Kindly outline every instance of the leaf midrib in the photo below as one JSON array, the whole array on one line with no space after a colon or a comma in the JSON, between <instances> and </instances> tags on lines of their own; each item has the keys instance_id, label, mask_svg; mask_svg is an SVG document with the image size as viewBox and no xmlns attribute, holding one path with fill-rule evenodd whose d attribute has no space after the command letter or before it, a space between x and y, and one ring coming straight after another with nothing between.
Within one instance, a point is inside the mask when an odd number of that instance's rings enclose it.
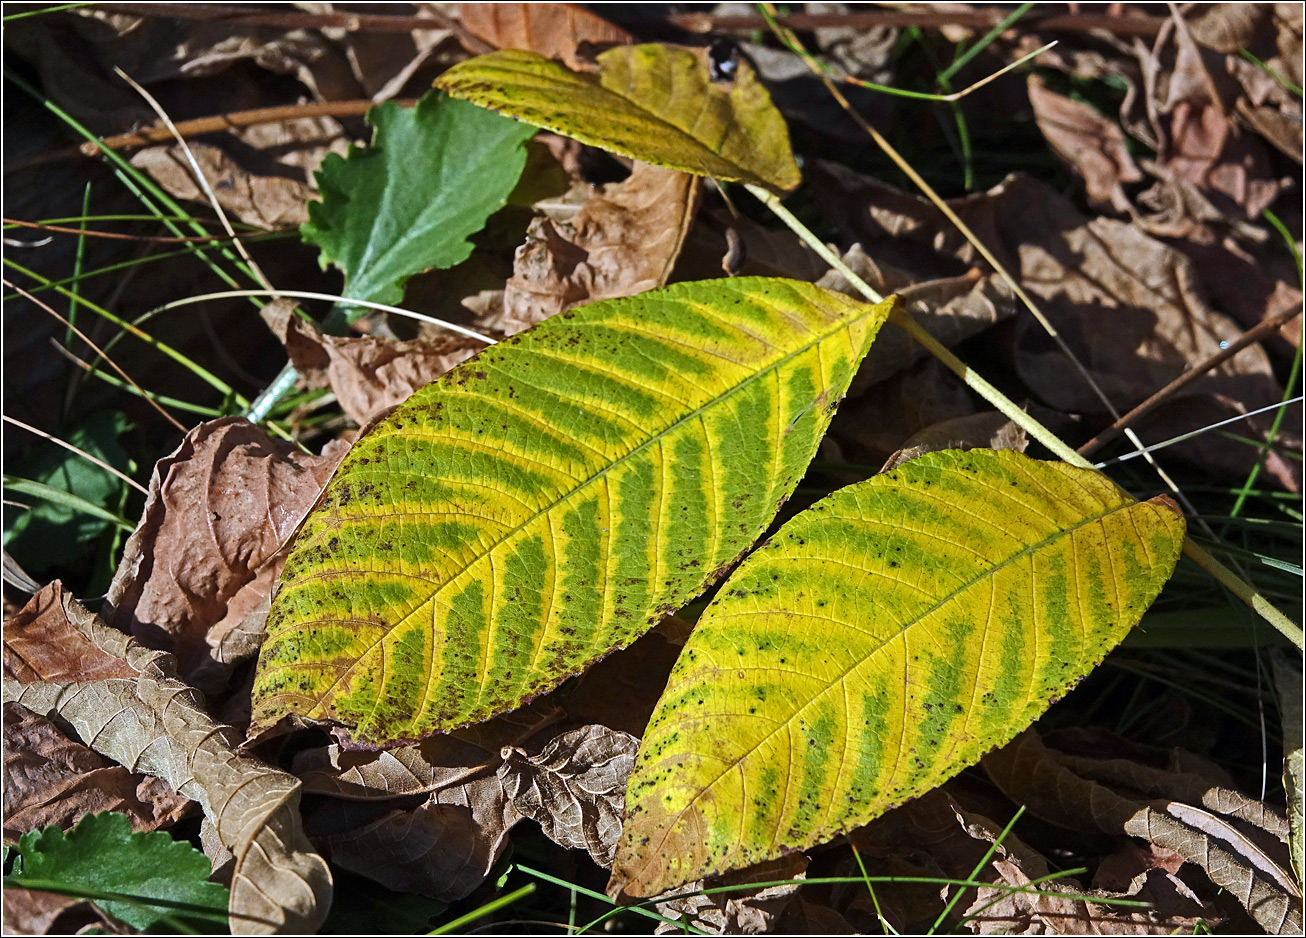
<instances>
[{"instance_id":1,"label":"leaf midrib","mask_svg":"<svg viewBox=\"0 0 1306 938\"><path fill-rule=\"evenodd\" d=\"M847 680L849 675L865 664L882 649L962 593L1016 561L1088 525L1096 523L1113 514L1146 503L1134 501L1120 504L1085 519L1068 528L1062 528L1040 541L1017 552L958 587L909 621L849 667L840 675L828 683L816 694L794 709L790 717L780 722L738 758L726 764L726 768L705 785L679 810L665 827L658 846L663 843L693 805L728 773L740 765L770 738L790 725L798 715L824 693ZM705 672L735 670L739 668L709 669ZM656 851L649 845L646 857ZM712 610L705 610L705 616ZM775 611L767 610L759 614Z\"/></svg>"},{"instance_id":2,"label":"leaf midrib","mask_svg":"<svg viewBox=\"0 0 1306 938\"><path fill-rule=\"evenodd\" d=\"M862 311L860 315L839 321L834 328L818 335L811 341L707 401L624 455L615 460L533 514L516 527L508 530L484 551L453 573L438 587L418 602L412 611L389 627L377 641L358 654L356 659L317 699L315 709L321 713L328 706L327 699L339 685L353 674L358 664L411 616L435 599L476 564L481 562L500 546L604 476L693 419L740 392L751 383L760 379L833 336L874 314L881 304L871 305L843 299L839 302L857 303ZM423 703L429 700L429 679L423 697ZM326 577L342 571L329 571L318 575ZM768 305L753 299L756 305ZM464 364L475 362L475 357Z\"/></svg>"}]
</instances>

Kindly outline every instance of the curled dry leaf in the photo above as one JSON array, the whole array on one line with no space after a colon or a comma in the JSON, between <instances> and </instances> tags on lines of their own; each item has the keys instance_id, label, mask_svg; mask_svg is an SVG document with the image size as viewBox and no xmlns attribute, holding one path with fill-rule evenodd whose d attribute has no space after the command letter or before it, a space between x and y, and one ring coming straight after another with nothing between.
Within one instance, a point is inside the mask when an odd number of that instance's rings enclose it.
<instances>
[{"instance_id":1,"label":"curled dry leaf","mask_svg":"<svg viewBox=\"0 0 1306 938\"><path fill-rule=\"evenodd\" d=\"M1259 925L1272 934L1300 933L1302 926L1302 897L1291 873L1280 864L1287 862L1286 850L1274 850L1274 839L1261 837L1237 823L1248 816L1244 805L1238 804L1239 814L1227 817L1213 811L1165 798L1152 800L1120 793L1103 784L1089 780L1066 765L1056 751L1045 747L1034 732L1027 732L1004 748L986 756L982 764L992 779L1012 800L1025 804L1032 813L1064 826L1116 835L1127 834L1180 854L1184 859L1201 867L1215 884L1231 892Z\"/></svg>"},{"instance_id":2,"label":"curled dry leaf","mask_svg":"<svg viewBox=\"0 0 1306 938\"><path fill-rule=\"evenodd\" d=\"M514 808L523 815L539 823L547 837L567 849L586 849L597 864L610 869L621 831L625 790L640 740L630 734L593 724L565 732L551 740L539 754L531 756L518 747L505 747L504 760L497 773Z\"/></svg>"},{"instance_id":3,"label":"curled dry leaf","mask_svg":"<svg viewBox=\"0 0 1306 938\"><path fill-rule=\"evenodd\" d=\"M291 362L309 382L330 386L342 408L359 426L366 426L372 419L406 400L416 390L434 380L484 347L479 341L451 333L437 337L399 340L382 336L340 337L323 334L313 323L295 314L293 304L280 299L264 308L261 315L286 347Z\"/></svg>"},{"instance_id":4,"label":"curled dry leaf","mask_svg":"<svg viewBox=\"0 0 1306 938\"><path fill-rule=\"evenodd\" d=\"M464 898L482 883L502 852L509 832L521 817L508 798L492 769L432 791L425 803L414 809L392 810L381 817L345 831L314 837L318 845L334 864L374 880L397 892L413 892L448 901Z\"/></svg>"},{"instance_id":5,"label":"curled dry leaf","mask_svg":"<svg viewBox=\"0 0 1306 938\"><path fill-rule=\"evenodd\" d=\"M970 449L974 448L1009 449L1024 453L1029 443L1025 431L998 411L986 411L975 414L946 420L933 424L914 434L905 441L900 449L887 460L881 471L887 472L908 461L930 452L943 449Z\"/></svg>"},{"instance_id":6,"label":"curled dry leaf","mask_svg":"<svg viewBox=\"0 0 1306 938\"><path fill-rule=\"evenodd\" d=\"M758 934L771 931L777 918L798 894L801 885L795 882L753 889L703 895L697 891L728 886L745 888L748 884L803 879L809 861L802 853L795 853L783 858L691 883L673 893L684 897L664 899L655 905L657 913L676 921L678 925L658 924L656 934L678 933L686 926L697 928L712 934Z\"/></svg>"},{"instance_id":7,"label":"curled dry leaf","mask_svg":"<svg viewBox=\"0 0 1306 938\"><path fill-rule=\"evenodd\" d=\"M841 260L856 274L883 294L898 293L903 306L924 329L946 346L953 347L1012 315L1014 309L1012 292L998 277L982 276L973 268L958 276L937 276L943 265L919 262L905 269L871 259L860 244L854 244ZM854 396L928 356L924 349L904 332L896 328L886 330L866 358L851 386L850 395ZM830 270L816 283L847 294L860 296L838 271Z\"/></svg>"},{"instance_id":8,"label":"curled dry leaf","mask_svg":"<svg viewBox=\"0 0 1306 938\"><path fill-rule=\"evenodd\" d=\"M133 934L134 930L103 913L92 901L16 887L5 887L2 909L3 935L63 935L80 934L95 928L102 934Z\"/></svg>"},{"instance_id":9,"label":"curled dry leaf","mask_svg":"<svg viewBox=\"0 0 1306 938\"><path fill-rule=\"evenodd\" d=\"M1123 133L1117 124L1101 115L1090 105L1050 91L1038 75L1032 73L1028 79L1029 97L1037 124L1051 148L1084 180L1089 201L1099 207L1109 207L1120 213L1128 212L1130 205L1122 184L1142 181L1143 174L1129 154Z\"/></svg>"},{"instance_id":10,"label":"curled dry leaf","mask_svg":"<svg viewBox=\"0 0 1306 938\"><path fill-rule=\"evenodd\" d=\"M42 681L57 683L72 681L89 681L114 677L134 677L136 672L124 659L110 654L93 642L70 622L65 606L72 599L64 593L61 581L55 580L33 595L21 611L4 623L3 662L4 674L21 682Z\"/></svg>"},{"instance_id":11,"label":"curled dry leaf","mask_svg":"<svg viewBox=\"0 0 1306 938\"><path fill-rule=\"evenodd\" d=\"M238 934L311 932L324 919L331 896L331 873L304 836L297 810L301 787L298 779L237 752L234 731L213 722L204 709L202 696L177 678L172 656L148 649L125 634L109 628L76 603L67 599L64 605L70 624L108 655L128 662L137 676L57 683L38 681L23 683L6 676L3 687L4 700L17 702L94 742L96 750L131 770L157 776L200 805L235 858L230 905L232 930Z\"/></svg>"},{"instance_id":12,"label":"curled dry leaf","mask_svg":"<svg viewBox=\"0 0 1306 938\"><path fill-rule=\"evenodd\" d=\"M987 192L953 201L949 204L1027 290L1119 411L1127 410L1240 334L1239 328L1209 305L1192 262L1180 252L1124 222L1100 217L1087 219L1050 187L1017 173ZM858 239L878 263L892 263L912 253L932 252L937 263L979 264L973 250L930 204L845 169L818 163L814 193L832 222ZM1251 345L1181 392L1135 427L1141 439L1149 444L1282 399L1268 356L1259 345ZM1094 392L1070 370L1064 355L1031 316L1020 316L1014 331L1014 360L1019 377L1048 406L1070 413L1100 414L1105 410ZM1250 447L1213 445L1208 438L1176 445L1168 451L1212 471L1245 472L1258 453ZM1264 466L1290 491L1298 487L1296 465L1270 452ZM1268 424L1255 417L1235 431L1258 439Z\"/></svg>"},{"instance_id":13,"label":"curled dry leaf","mask_svg":"<svg viewBox=\"0 0 1306 938\"><path fill-rule=\"evenodd\" d=\"M311 117L230 130L226 139L208 138L207 142L189 141L188 146L218 201L225 210L247 224L268 229L296 228L308 219L306 203L317 194L311 178L328 151L344 155L350 142L339 124L329 117ZM131 157L132 165L149 173L159 184L177 198L208 203L208 197L194 178L194 171L181 146L173 145L144 148Z\"/></svg>"},{"instance_id":14,"label":"curled dry leaf","mask_svg":"<svg viewBox=\"0 0 1306 938\"><path fill-rule=\"evenodd\" d=\"M516 252L513 275L505 286L502 310L492 310L479 320L481 326L511 335L575 305L637 294L666 284L694 217L702 184L699 178L678 171L636 162L629 178L610 185L584 203L570 223L537 217L531 224L525 244Z\"/></svg>"},{"instance_id":15,"label":"curled dry leaf","mask_svg":"<svg viewBox=\"0 0 1306 938\"><path fill-rule=\"evenodd\" d=\"M153 646L172 652L190 683L208 689L220 688L231 665L257 652L267 614L267 601L284 559L282 551L347 447L330 443L321 457L305 453L290 442L271 439L265 430L239 417L222 417L192 429L175 452L156 463L141 522L127 542L119 568L109 589L107 621Z\"/></svg>"},{"instance_id":16,"label":"curled dry leaf","mask_svg":"<svg viewBox=\"0 0 1306 938\"><path fill-rule=\"evenodd\" d=\"M517 49L535 52L550 58L559 59L571 69L585 68L588 60L578 53L585 47L598 47L597 52L606 46L633 43L633 37L625 31L578 5L569 3L460 3L459 8L460 23L469 31L498 49Z\"/></svg>"},{"instance_id":17,"label":"curled dry leaf","mask_svg":"<svg viewBox=\"0 0 1306 938\"><path fill-rule=\"evenodd\" d=\"M105 811L125 813L135 830L146 831L169 827L188 813L193 804L159 778L134 774L83 744L68 738L52 721L14 702L4 703L4 838L13 841L23 834L53 824L67 831L84 815Z\"/></svg>"}]
</instances>

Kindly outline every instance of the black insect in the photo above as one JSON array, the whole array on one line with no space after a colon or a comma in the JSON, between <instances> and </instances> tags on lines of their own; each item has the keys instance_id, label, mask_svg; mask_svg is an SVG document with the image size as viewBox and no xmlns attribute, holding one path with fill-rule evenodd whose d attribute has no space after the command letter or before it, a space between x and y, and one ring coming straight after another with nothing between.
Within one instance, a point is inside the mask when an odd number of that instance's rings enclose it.
<instances>
[{"instance_id":1,"label":"black insect","mask_svg":"<svg viewBox=\"0 0 1306 938\"><path fill-rule=\"evenodd\" d=\"M710 72L710 81L718 83L733 81L736 77L739 63L739 50L733 39L724 36L714 38L708 50L708 57Z\"/></svg>"}]
</instances>

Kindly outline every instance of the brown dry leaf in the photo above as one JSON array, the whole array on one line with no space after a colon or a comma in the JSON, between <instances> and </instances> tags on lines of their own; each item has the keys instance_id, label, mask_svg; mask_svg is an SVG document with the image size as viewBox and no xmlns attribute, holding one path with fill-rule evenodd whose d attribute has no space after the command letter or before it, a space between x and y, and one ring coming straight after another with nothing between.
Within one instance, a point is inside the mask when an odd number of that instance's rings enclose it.
<instances>
[{"instance_id":1,"label":"brown dry leaf","mask_svg":"<svg viewBox=\"0 0 1306 938\"><path fill-rule=\"evenodd\" d=\"M857 398L846 400L839 408L830 427L830 434L849 461L872 467L880 467L916 433L941 422L971 416L976 410L963 383L934 358L927 358L887 380L880 382ZM885 328L886 336L894 330Z\"/></svg>"},{"instance_id":2,"label":"brown dry leaf","mask_svg":"<svg viewBox=\"0 0 1306 938\"><path fill-rule=\"evenodd\" d=\"M594 47L596 52L607 46L632 43L634 39L629 33L579 6L571 3L460 3L460 23L472 33L498 49L521 49L560 60L569 68L575 70L585 68L593 58L578 54L585 46Z\"/></svg>"},{"instance_id":3,"label":"brown dry leaf","mask_svg":"<svg viewBox=\"0 0 1306 938\"><path fill-rule=\"evenodd\" d=\"M1244 90L1235 103L1238 114L1254 129L1290 157L1302 162L1302 106L1300 97L1295 96L1264 70L1241 58L1238 53L1244 49L1264 63L1265 67L1299 86L1302 82L1302 52L1303 10L1299 3L1218 3L1200 11L1188 21L1189 30L1198 44L1226 54L1225 67L1237 80Z\"/></svg>"},{"instance_id":4,"label":"brown dry leaf","mask_svg":"<svg viewBox=\"0 0 1306 938\"><path fill-rule=\"evenodd\" d=\"M1303 792L1303 784L1306 773L1303 754L1303 674L1301 657L1291 657L1280 648L1271 652L1271 662L1281 715L1284 755L1283 780L1288 803L1289 843L1293 868L1299 887L1303 882L1306 825L1303 821L1303 809L1306 796Z\"/></svg>"},{"instance_id":5,"label":"brown dry leaf","mask_svg":"<svg viewBox=\"0 0 1306 938\"><path fill-rule=\"evenodd\" d=\"M414 892L450 902L465 897L483 882L505 846L508 832L521 819L492 769L431 792L425 803L415 809L392 810L379 818L344 831L315 837L316 842L333 864L372 879L397 892Z\"/></svg>"},{"instance_id":6,"label":"brown dry leaf","mask_svg":"<svg viewBox=\"0 0 1306 938\"><path fill-rule=\"evenodd\" d=\"M1289 181L1272 177L1268 150L1261 139L1245 131L1235 118L1233 102L1240 89L1223 66L1223 57L1198 45L1189 26L1176 7L1161 30L1151 51L1138 47L1143 72L1148 115L1159 143L1157 163L1198 187L1223 212L1237 207L1246 218L1254 218L1273 202Z\"/></svg>"},{"instance_id":7,"label":"brown dry leaf","mask_svg":"<svg viewBox=\"0 0 1306 938\"><path fill-rule=\"evenodd\" d=\"M80 934L94 927L107 934L133 934L134 930L104 913L90 901L7 885L4 889L0 933L12 935Z\"/></svg>"},{"instance_id":8,"label":"brown dry leaf","mask_svg":"<svg viewBox=\"0 0 1306 938\"><path fill-rule=\"evenodd\" d=\"M254 654L261 643L269 596L284 560L283 549L317 497L347 447L332 442L320 457L304 453L291 442L271 439L265 430L239 417L222 417L192 429L175 452L156 463L142 520L125 545L123 558L108 593L107 621L153 646L173 652L186 679L203 689L221 688L230 665Z\"/></svg>"},{"instance_id":9,"label":"brown dry leaf","mask_svg":"<svg viewBox=\"0 0 1306 938\"><path fill-rule=\"evenodd\" d=\"M133 774L83 744L68 738L53 722L18 703L4 703L4 837L7 843L18 839L22 834L54 824L67 831L85 814L114 810L126 814L135 830L146 831L169 827L188 813L193 803L177 794L161 779Z\"/></svg>"},{"instance_id":10,"label":"brown dry leaf","mask_svg":"<svg viewBox=\"0 0 1306 938\"><path fill-rule=\"evenodd\" d=\"M700 215L699 222L691 227L685 245L677 262L672 279L678 282L720 278L725 270L725 259L730 250L727 231L733 229L743 257L734 269L734 276L759 276L782 277L814 282L829 270L819 256L787 228L768 228L743 215L732 217L724 208Z\"/></svg>"},{"instance_id":11,"label":"brown dry leaf","mask_svg":"<svg viewBox=\"0 0 1306 938\"><path fill-rule=\"evenodd\" d=\"M230 903L232 931L237 934L308 932L316 928L325 917L332 891L330 870L308 844L297 812L301 785L297 778L238 753L235 732L214 722L205 711L201 695L177 678L172 656L148 648L106 625L71 600L66 606L71 624L104 653L128 662L138 676L66 683L33 682L24 684L6 676L3 686L3 700L15 701L94 742L95 750L132 770L156 776L199 803L235 859Z\"/></svg>"},{"instance_id":12,"label":"brown dry leaf","mask_svg":"<svg viewBox=\"0 0 1306 938\"><path fill-rule=\"evenodd\" d=\"M568 849L586 849L597 864L610 869L622 826L626 786L639 744L639 738L595 723L563 733L551 740L539 754L531 756L518 747L504 747L504 761L497 773L514 808L524 816L536 821L551 840Z\"/></svg>"},{"instance_id":13,"label":"brown dry leaf","mask_svg":"<svg viewBox=\"0 0 1306 938\"><path fill-rule=\"evenodd\" d=\"M1037 124L1051 148L1084 180L1089 201L1099 207L1109 207L1120 213L1128 212L1130 205L1122 184L1140 181L1144 176L1129 154L1123 133L1116 123L1102 116L1092 106L1048 90L1039 75L1031 74L1027 82L1029 97Z\"/></svg>"},{"instance_id":14,"label":"brown dry leaf","mask_svg":"<svg viewBox=\"0 0 1306 938\"><path fill-rule=\"evenodd\" d=\"M1208 305L1192 262L1179 252L1128 223L1100 217L1086 220L1066 199L1042 183L1016 173L989 191L949 203L990 250L1021 282L1119 411L1125 411L1240 334L1238 327ZM832 222L858 239L881 266L913 253L967 265L977 263L973 249L928 203L848 171L818 163L813 191ZM1153 443L1281 400L1266 351L1253 344L1182 391L1135 428L1145 443ZM1022 314L1014 330L1014 357L1018 375L1044 403L1062 412L1100 414L1104 409L1094 393L1069 368L1064 356L1033 318ZM1197 438L1167 450L1210 471L1245 473L1258 455L1253 448L1237 444L1214 445L1209 438ZM1299 465L1270 453L1264 465L1280 484L1291 490L1298 488ZM1232 432L1262 438L1269 420L1254 417Z\"/></svg>"},{"instance_id":15,"label":"brown dry leaf","mask_svg":"<svg viewBox=\"0 0 1306 938\"><path fill-rule=\"evenodd\" d=\"M655 929L656 934L678 933L687 925L712 934L761 934L772 930L776 920L798 894L800 884L787 884L707 895L697 894L657 901L655 908L659 914L676 921L677 925L662 923ZM808 863L804 854L796 853L782 858L691 883L673 892L677 895L700 890L782 880L803 880Z\"/></svg>"},{"instance_id":16,"label":"brown dry leaf","mask_svg":"<svg viewBox=\"0 0 1306 938\"><path fill-rule=\"evenodd\" d=\"M536 217L528 230L526 243L516 251L513 276L507 281L500 310L492 310L478 320L481 326L511 335L575 305L636 294L666 284L697 209L702 180L687 174L636 162L630 177L591 196L569 224Z\"/></svg>"},{"instance_id":17,"label":"brown dry leaf","mask_svg":"<svg viewBox=\"0 0 1306 938\"><path fill-rule=\"evenodd\" d=\"M925 276L926 271L940 269L938 264L918 263L914 266L922 275L872 259L858 242L841 259L856 274L883 294L898 293L904 309L928 332L946 346L953 347L1014 314L1013 296L1006 284L996 277L982 277L974 268L955 276ZM928 353L903 331L895 327L883 331L864 360L850 387L849 396L856 397L871 386L928 357ZM820 286L855 296L861 296L838 271L830 270L816 282Z\"/></svg>"},{"instance_id":18,"label":"brown dry leaf","mask_svg":"<svg viewBox=\"0 0 1306 938\"><path fill-rule=\"evenodd\" d=\"M65 606L73 598L64 594L61 581L55 580L32 596L22 610L4 623L3 658L4 674L24 683L37 680L50 682L87 681L113 677L134 677L136 673L126 661L108 654L70 623Z\"/></svg>"},{"instance_id":19,"label":"brown dry leaf","mask_svg":"<svg viewBox=\"0 0 1306 938\"><path fill-rule=\"evenodd\" d=\"M343 337L325 335L313 324L294 313L294 304L280 300L263 307L262 314L269 326L286 347L292 363L310 383L330 386L342 408L359 426L365 426L379 414L403 402L415 391L439 377L484 347L479 341L451 333L437 337L399 340L381 336Z\"/></svg>"},{"instance_id":20,"label":"brown dry leaf","mask_svg":"<svg viewBox=\"0 0 1306 938\"><path fill-rule=\"evenodd\" d=\"M327 117L303 118L233 130L221 137L209 137L203 142L191 141L187 144L222 207L245 223L267 229L294 229L307 220L307 202L317 194L312 176L328 152L344 156L350 141L337 121ZM194 170L179 144L144 148L131 157L132 166L145 170L174 197L208 203L207 195L194 179Z\"/></svg>"},{"instance_id":21,"label":"brown dry leaf","mask_svg":"<svg viewBox=\"0 0 1306 938\"><path fill-rule=\"evenodd\" d=\"M1025 431L1004 415L996 411L985 411L976 414L946 420L927 427L908 438L899 450L888 459L881 471L886 472L926 453L944 449L961 449L984 448L997 450L1008 449L1023 453L1029 444Z\"/></svg>"},{"instance_id":22,"label":"brown dry leaf","mask_svg":"<svg viewBox=\"0 0 1306 938\"><path fill-rule=\"evenodd\" d=\"M563 718L563 712L546 697L486 722L388 750L346 750L337 743L300 751L293 760L292 771L302 780L306 791L354 800L384 799L432 792L456 785L475 776L492 775L503 761L502 749L520 744Z\"/></svg>"},{"instance_id":23,"label":"brown dry leaf","mask_svg":"<svg viewBox=\"0 0 1306 938\"><path fill-rule=\"evenodd\" d=\"M669 617L631 645L607 656L586 670L560 699L570 720L580 724L596 723L641 737L692 626L674 617Z\"/></svg>"},{"instance_id":24,"label":"brown dry leaf","mask_svg":"<svg viewBox=\"0 0 1306 938\"><path fill-rule=\"evenodd\" d=\"M1273 934L1289 934L1302 931L1302 897L1293 877L1281 864L1287 862L1286 849L1280 861L1271 838L1258 837L1222 816L1183 802L1161 799L1148 801L1120 793L1074 772L1031 731L1023 734L1008 746L986 756L982 764L990 777L1014 802L1025 804L1032 813L1062 826L1117 835L1127 834L1182 855L1188 861L1202 867L1213 882L1233 894L1260 926Z\"/></svg>"}]
</instances>

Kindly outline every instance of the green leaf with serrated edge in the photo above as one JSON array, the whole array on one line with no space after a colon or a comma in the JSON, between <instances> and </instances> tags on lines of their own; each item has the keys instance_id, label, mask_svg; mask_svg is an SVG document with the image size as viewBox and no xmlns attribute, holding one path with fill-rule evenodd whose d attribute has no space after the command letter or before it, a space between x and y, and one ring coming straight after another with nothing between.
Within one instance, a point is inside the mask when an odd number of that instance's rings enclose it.
<instances>
[{"instance_id":1,"label":"green leaf with serrated edge","mask_svg":"<svg viewBox=\"0 0 1306 938\"><path fill-rule=\"evenodd\" d=\"M793 519L740 566L699 620L676 665L644 737L627 793L627 815L609 892L651 896L711 873L745 866L822 843L928 791L1015 736L1094 667L1139 619L1172 573L1184 536L1184 518L1167 498L1139 504L1094 471L1034 460L1015 452L938 451L834 494Z\"/></svg>"},{"instance_id":2,"label":"green leaf with serrated edge","mask_svg":"<svg viewBox=\"0 0 1306 938\"><path fill-rule=\"evenodd\" d=\"M315 177L323 200L308 203L309 221L301 226L301 237L321 248L321 265L333 264L345 273L344 297L390 304L401 303L405 281L424 270L451 267L466 259L473 250L468 238L483 228L488 217L504 205L519 178L526 159L525 142L535 133L535 129L432 91L409 110L389 101L371 109L366 118L375 128L371 147L350 146L347 157L328 154Z\"/></svg>"},{"instance_id":3,"label":"green leaf with serrated edge","mask_svg":"<svg viewBox=\"0 0 1306 938\"><path fill-rule=\"evenodd\" d=\"M806 283L767 278L739 278L677 285L562 313L483 352L417 393L352 448L295 541L272 606L253 691L255 721L265 725L289 714L344 724L358 743L377 745L448 730L488 718L549 690L605 654L629 643L718 578L762 532L805 471L835 407L892 304L866 305Z\"/></svg>"},{"instance_id":4,"label":"green leaf with serrated edge","mask_svg":"<svg viewBox=\"0 0 1306 938\"><path fill-rule=\"evenodd\" d=\"M576 73L538 54L516 50L497 51L456 65L437 78L436 85L455 96L603 149L657 165L694 174L790 190L802 180L791 150L787 126L748 64L741 60L733 82L712 82L704 56L680 47L650 44L615 48L598 55L600 74Z\"/></svg>"},{"instance_id":5,"label":"green leaf with serrated edge","mask_svg":"<svg viewBox=\"0 0 1306 938\"><path fill-rule=\"evenodd\" d=\"M199 916L225 930L229 892L225 886L207 881L212 867L207 857L187 843L173 840L166 832L133 832L128 818L119 812L86 815L66 834L54 825L22 835L17 848L22 862L21 875L14 881L20 885L26 880L60 886L75 893L82 890L122 894L140 900L161 899L168 905L152 905L145 901L93 899L105 912L138 929L146 929L168 916L186 918ZM199 908L178 908L178 903Z\"/></svg>"}]
</instances>

